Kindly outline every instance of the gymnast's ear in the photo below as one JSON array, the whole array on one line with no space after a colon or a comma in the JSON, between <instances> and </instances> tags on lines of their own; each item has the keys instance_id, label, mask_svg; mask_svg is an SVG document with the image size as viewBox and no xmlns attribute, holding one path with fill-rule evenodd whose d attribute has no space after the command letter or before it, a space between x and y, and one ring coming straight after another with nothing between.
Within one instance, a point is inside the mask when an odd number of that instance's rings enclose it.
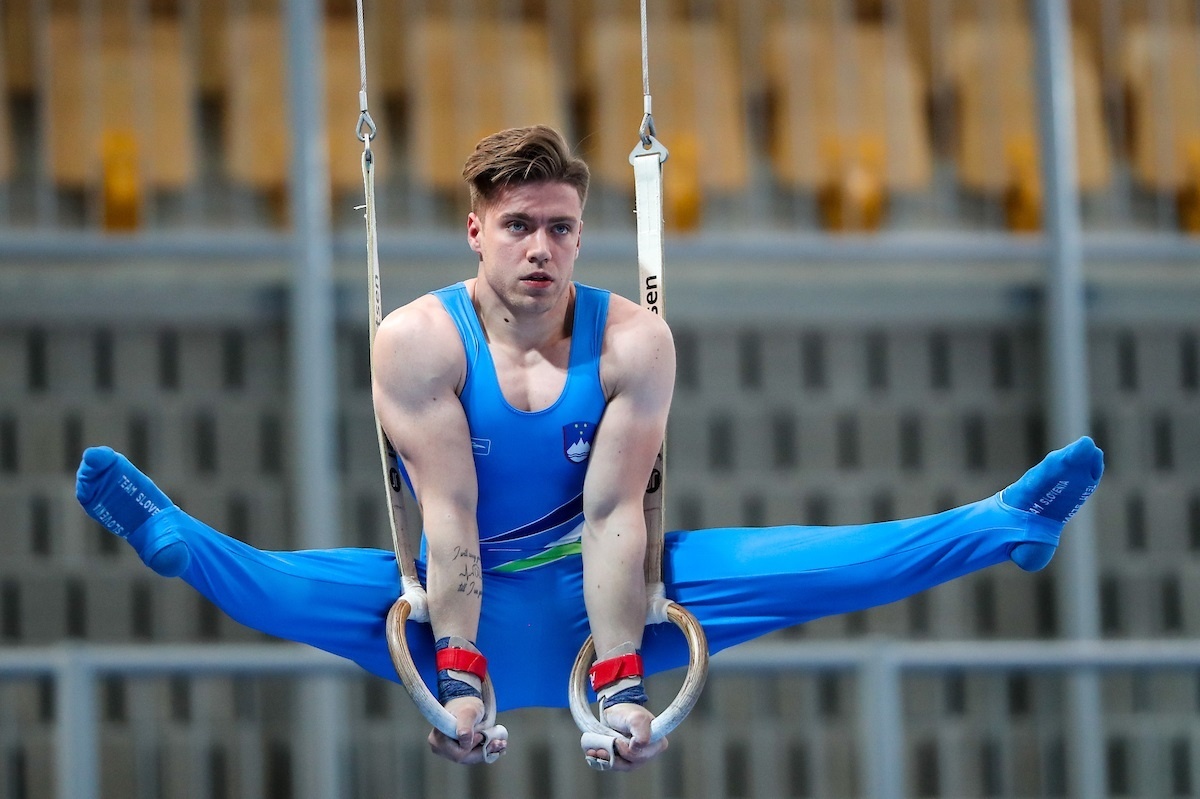
<instances>
[{"instance_id":1,"label":"gymnast's ear","mask_svg":"<svg viewBox=\"0 0 1200 799\"><path fill-rule=\"evenodd\" d=\"M482 259L482 247L483 217L473 211L468 214L467 221L467 237L470 248L478 254L481 261Z\"/></svg>"}]
</instances>

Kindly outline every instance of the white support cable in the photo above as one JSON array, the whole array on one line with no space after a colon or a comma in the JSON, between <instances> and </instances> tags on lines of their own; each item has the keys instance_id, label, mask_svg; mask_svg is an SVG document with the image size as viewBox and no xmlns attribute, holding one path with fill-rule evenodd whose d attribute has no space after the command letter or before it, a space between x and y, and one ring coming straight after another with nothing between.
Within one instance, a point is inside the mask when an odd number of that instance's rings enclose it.
<instances>
[{"instance_id":1,"label":"white support cable","mask_svg":"<svg viewBox=\"0 0 1200 799\"><path fill-rule=\"evenodd\" d=\"M656 133L653 117L649 75L649 31L647 9L647 0L640 1L641 53L642 82L643 90L643 119L639 132L642 144L647 148L651 147ZM664 147L662 160L666 159L666 151Z\"/></svg>"},{"instance_id":2,"label":"white support cable","mask_svg":"<svg viewBox=\"0 0 1200 799\"><path fill-rule=\"evenodd\" d=\"M367 112L367 79L366 56L364 11L362 0L356 0L357 22L357 35L360 78L360 89L359 93L360 107L360 112Z\"/></svg>"},{"instance_id":3,"label":"white support cable","mask_svg":"<svg viewBox=\"0 0 1200 799\"><path fill-rule=\"evenodd\" d=\"M641 58L643 89L643 94L648 98L650 94L649 85L649 44L648 27L647 4L646 0L641 0L640 5L641 49Z\"/></svg>"},{"instance_id":4,"label":"white support cable","mask_svg":"<svg viewBox=\"0 0 1200 799\"><path fill-rule=\"evenodd\" d=\"M356 134L364 144L364 159L373 160L370 150L370 143L376 134L376 126L370 116L368 108L367 78L366 42L363 0L356 0L357 18L357 35L360 78L360 87L358 96L360 114Z\"/></svg>"},{"instance_id":5,"label":"white support cable","mask_svg":"<svg viewBox=\"0 0 1200 799\"><path fill-rule=\"evenodd\" d=\"M456 737L457 721L441 704L425 683L414 662L407 644L405 628L407 621L429 622L428 596L418 577L407 531L404 488L399 457L376 414L374 418L386 492L388 496L389 522L397 565L400 575L401 595L388 612L385 627L389 652L403 685L424 717L450 739ZM356 133L364 147L361 161L364 184L364 209L367 243L369 321L369 343L372 353L378 328L383 321L374 179L374 159L370 142L377 132L368 110L364 15L362 0L357 0L360 71L360 116ZM484 761L493 764L505 751L489 752L487 747L492 740L507 740L507 729L495 723L497 703L492 683L485 674L482 687L485 715L482 725ZM374 365L372 361L371 376L374 385Z\"/></svg>"},{"instance_id":6,"label":"white support cable","mask_svg":"<svg viewBox=\"0 0 1200 799\"><path fill-rule=\"evenodd\" d=\"M646 625L673 621L686 638L689 649L689 665L683 684L672 703L651 723L651 741L658 741L676 728L686 717L698 700L707 678L708 648L703 628L689 611L666 598L662 577L664 541L665 441L661 445L644 495L643 512L646 525L646 549L644 572L647 589ZM641 19L643 100L644 115L639 131L639 139L628 158L635 171L635 208L637 227L639 298L642 307L662 317L664 310L664 212L662 167L668 156L667 149L656 139L649 82L649 53L647 1L641 0ZM587 672L595 657L594 640L589 636L581 649L573 666L569 683L569 705L573 719L583 734L580 743L589 766L602 771L612 769L616 756L616 742L625 738L592 714L586 695ZM607 750L610 756L604 760L587 755L588 750Z\"/></svg>"},{"instance_id":7,"label":"white support cable","mask_svg":"<svg viewBox=\"0 0 1200 799\"><path fill-rule=\"evenodd\" d=\"M368 111L365 27L362 0L356 0L360 75L360 115L356 134L363 143L362 170L364 185L364 213L366 232L366 252L368 272L369 336L369 351L373 351L377 330L383 319L374 177L374 158L370 144L377 131ZM428 621L427 599L416 573L411 546L407 536L404 491L399 459L376 415L376 429L386 492L389 498L389 524L401 580L402 596L409 600L409 619L420 622Z\"/></svg>"},{"instance_id":8,"label":"white support cable","mask_svg":"<svg viewBox=\"0 0 1200 799\"><path fill-rule=\"evenodd\" d=\"M411 617L418 621L428 621L427 604L414 568L410 544L407 539L404 491L398 456L388 440L384 430L376 415L375 421L385 487L389 500L389 524L404 594L414 598ZM369 322L368 330L369 352L373 352L376 333L382 321L382 306L374 180L374 161L370 148L370 136L362 137L364 145L362 168L364 183L364 210L367 244Z\"/></svg>"},{"instance_id":9,"label":"white support cable","mask_svg":"<svg viewBox=\"0 0 1200 799\"><path fill-rule=\"evenodd\" d=\"M664 197L662 167L668 156L668 150L657 140L651 110L647 0L640 0L643 101L644 115L639 131L639 140L630 154L629 161L634 169L639 285L639 300L642 307L664 317ZM659 450L644 500L644 513L647 529L645 576L647 584L655 593L662 582L662 562L664 523L663 515L665 487L665 440ZM665 616L661 603L652 601L648 611L648 618L660 623Z\"/></svg>"}]
</instances>

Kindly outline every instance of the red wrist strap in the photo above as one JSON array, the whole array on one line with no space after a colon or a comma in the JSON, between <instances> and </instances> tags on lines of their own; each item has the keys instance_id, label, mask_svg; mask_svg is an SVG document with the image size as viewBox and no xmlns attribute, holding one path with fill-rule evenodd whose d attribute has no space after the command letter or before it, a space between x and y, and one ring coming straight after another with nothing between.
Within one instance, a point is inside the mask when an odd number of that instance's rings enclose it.
<instances>
[{"instance_id":1,"label":"red wrist strap","mask_svg":"<svg viewBox=\"0 0 1200 799\"><path fill-rule=\"evenodd\" d=\"M640 655L635 653L619 656L595 663L589 670L589 677L593 691L598 691L622 679L629 677L642 677L644 673L643 661Z\"/></svg>"},{"instance_id":2,"label":"red wrist strap","mask_svg":"<svg viewBox=\"0 0 1200 799\"><path fill-rule=\"evenodd\" d=\"M437 671L449 670L465 671L483 680L487 671L487 660L483 655L462 648L448 647L436 652L435 661Z\"/></svg>"}]
</instances>

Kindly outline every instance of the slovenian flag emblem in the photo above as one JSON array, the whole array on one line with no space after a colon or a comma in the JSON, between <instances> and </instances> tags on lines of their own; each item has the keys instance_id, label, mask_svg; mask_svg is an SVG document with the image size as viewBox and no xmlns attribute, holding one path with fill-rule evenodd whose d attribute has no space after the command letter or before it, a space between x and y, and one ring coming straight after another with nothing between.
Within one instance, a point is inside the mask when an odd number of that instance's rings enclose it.
<instances>
[{"instance_id":1,"label":"slovenian flag emblem","mask_svg":"<svg viewBox=\"0 0 1200 799\"><path fill-rule=\"evenodd\" d=\"M591 422L579 421L563 426L564 453L569 460L575 463L581 463L587 460L590 453L595 427Z\"/></svg>"}]
</instances>

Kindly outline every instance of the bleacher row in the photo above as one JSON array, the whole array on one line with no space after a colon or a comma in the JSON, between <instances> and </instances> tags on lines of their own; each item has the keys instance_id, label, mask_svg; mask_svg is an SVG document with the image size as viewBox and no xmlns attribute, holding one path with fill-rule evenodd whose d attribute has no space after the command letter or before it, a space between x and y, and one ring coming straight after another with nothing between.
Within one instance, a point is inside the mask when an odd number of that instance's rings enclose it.
<instances>
[{"instance_id":1,"label":"bleacher row","mask_svg":"<svg viewBox=\"0 0 1200 799\"><path fill-rule=\"evenodd\" d=\"M675 162L667 172L668 221L682 230L701 224L703 207L714 198L741 196L765 173L772 188L814 196L826 227L869 229L885 224L889 198L928 191L939 163L949 163L959 190L1002 201L1010 229L1037 228L1040 204L1033 35L1024 2L817 0L802 3L779 0L651 3L651 78L655 115ZM107 228L135 228L147 194L183 192L213 172L232 185L280 197L290 177L285 16L278 2L191 3L186 0L66 0L49 4L18 0L6 4L3 79L10 96L33 97L38 119L32 127L39 164L25 166L15 155L13 119L0 119L0 182L32 170L55 187L99 197ZM633 179L626 163L642 109L638 4L628 1L429 3L382 0L366 3L371 104L380 127L379 173L432 195L459 191L461 164L479 136L507 126L543 122L564 128L589 156L599 187L626 193ZM1200 34L1188 3L1075 0L1073 50L1079 186L1084 195L1108 190L1116 168L1128 168L1139 190L1177 200L1179 225L1200 230ZM329 0L325 20L325 85L331 182L336 192L361 192L360 148L350 135L357 118L358 52L353 2ZM220 112L201 122L202 100Z\"/></svg>"}]
</instances>

